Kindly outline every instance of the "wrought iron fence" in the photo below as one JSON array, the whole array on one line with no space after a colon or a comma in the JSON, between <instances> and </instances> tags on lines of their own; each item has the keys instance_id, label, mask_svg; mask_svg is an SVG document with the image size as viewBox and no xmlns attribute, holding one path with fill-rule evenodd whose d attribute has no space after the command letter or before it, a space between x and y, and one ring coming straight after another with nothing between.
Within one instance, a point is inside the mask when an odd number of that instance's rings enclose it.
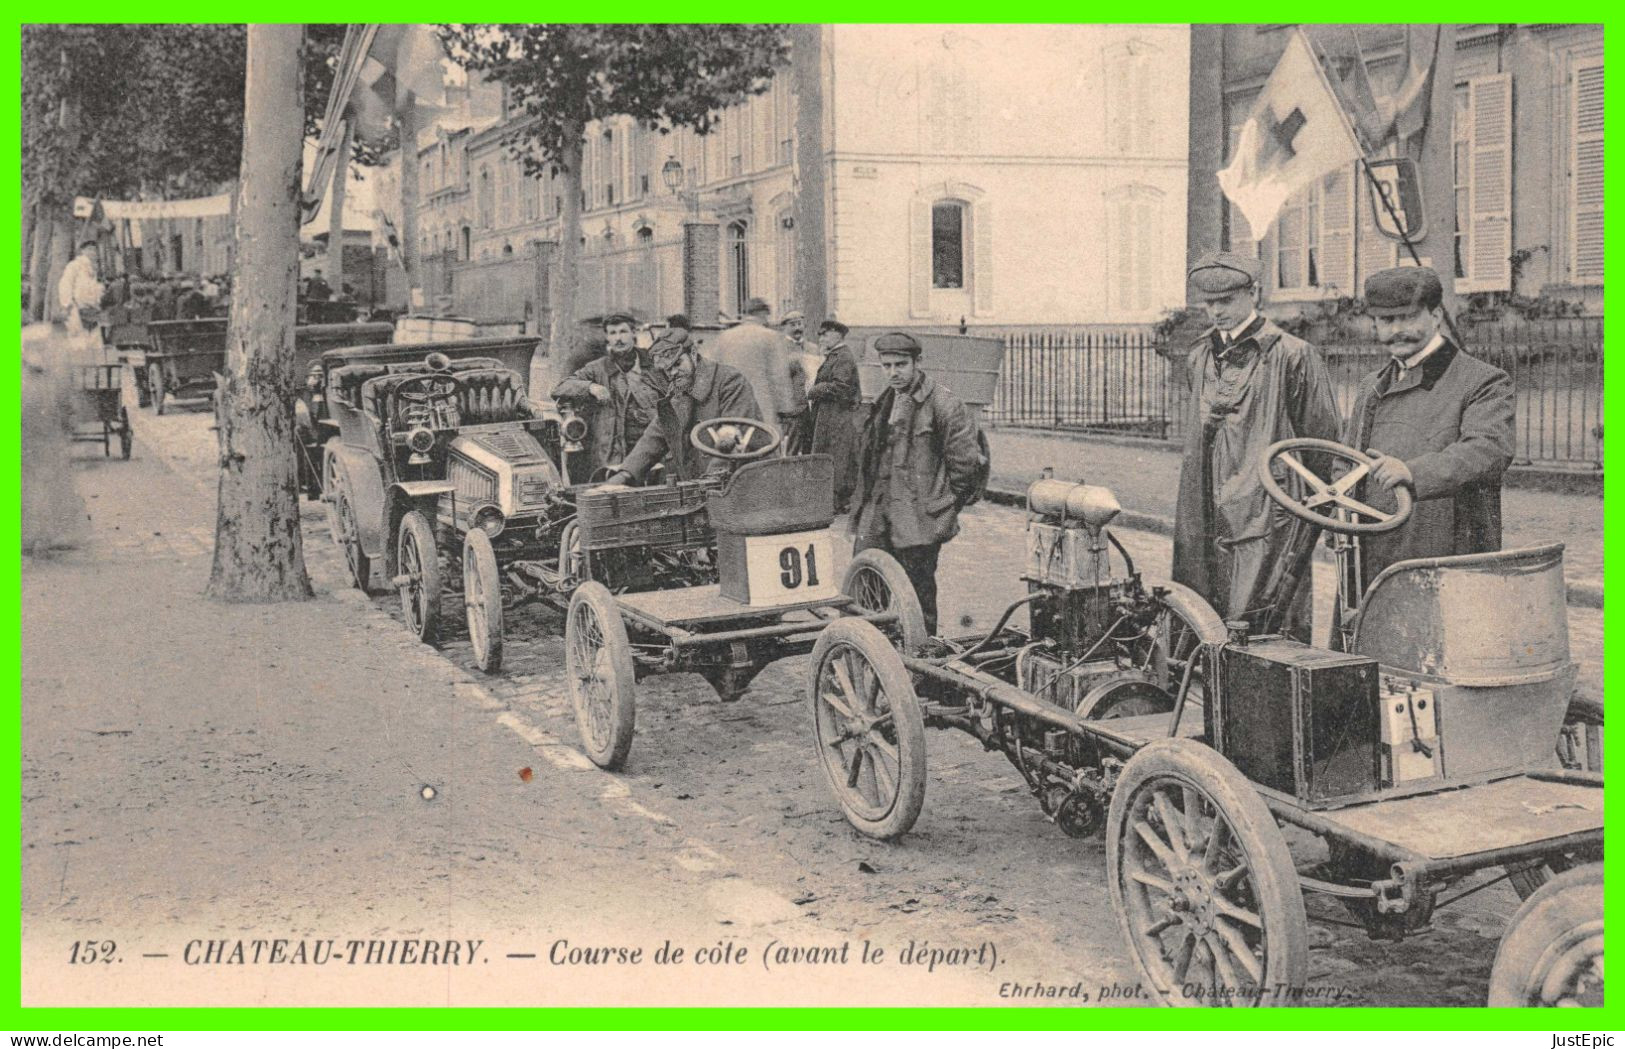
<instances>
[{"instance_id":1,"label":"wrought iron fence","mask_svg":"<svg viewBox=\"0 0 1625 1049\"><path fill-rule=\"evenodd\" d=\"M1076 329L1056 331L1017 331L1005 333L1005 359L997 393L986 417L996 425L1136 435L1167 440L1184 438L1189 391L1184 374L1185 347L1166 343L1147 332L1106 332ZM1508 371L1516 391L1516 462L1601 470L1603 455L1603 319L1598 317L1528 321L1460 322L1461 335L1473 354ZM1331 374L1339 409L1350 412L1360 379L1384 364L1388 352L1373 342L1319 344Z\"/></svg>"},{"instance_id":2,"label":"wrought iron fence","mask_svg":"<svg viewBox=\"0 0 1625 1049\"><path fill-rule=\"evenodd\" d=\"M1177 398L1183 396L1183 363L1169 358L1170 349L1146 331L1108 332L1081 329L1057 331L1016 331L1005 333L1005 358L999 384L987 416L992 424L1130 434L1162 438L1174 437L1181 422L1174 410Z\"/></svg>"}]
</instances>

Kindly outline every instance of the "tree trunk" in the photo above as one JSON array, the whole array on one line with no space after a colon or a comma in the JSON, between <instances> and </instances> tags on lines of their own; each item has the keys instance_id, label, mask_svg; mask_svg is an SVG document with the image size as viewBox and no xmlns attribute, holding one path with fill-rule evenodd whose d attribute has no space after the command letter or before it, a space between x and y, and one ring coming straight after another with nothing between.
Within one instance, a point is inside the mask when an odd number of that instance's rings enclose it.
<instances>
[{"instance_id":1,"label":"tree trunk","mask_svg":"<svg viewBox=\"0 0 1625 1049\"><path fill-rule=\"evenodd\" d=\"M312 593L302 554L293 421L293 350L303 137L301 60L304 26L297 25L249 25L247 32L247 74L242 161L236 210L236 244L225 376L218 413L220 454L216 543L207 596L222 601L278 601L307 599Z\"/></svg>"},{"instance_id":2,"label":"tree trunk","mask_svg":"<svg viewBox=\"0 0 1625 1049\"><path fill-rule=\"evenodd\" d=\"M60 279L74 253L74 221L68 204L51 209L50 218L51 235L49 239L49 250L41 281L44 291L41 320L50 320L59 312L58 293Z\"/></svg>"},{"instance_id":3,"label":"tree trunk","mask_svg":"<svg viewBox=\"0 0 1625 1049\"><path fill-rule=\"evenodd\" d=\"M29 263L30 296L28 319L37 322L46 320L49 315L47 308L54 234L53 209L48 202L42 200L36 205L35 234L32 256Z\"/></svg>"},{"instance_id":4,"label":"tree trunk","mask_svg":"<svg viewBox=\"0 0 1625 1049\"><path fill-rule=\"evenodd\" d=\"M796 306L804 311L808 332L817 332L817 326L828 316L828 255L825 229L826 157L823 136L823 24L792 25L791 30L791 61L796 101L794 202L796 230Z\"/></svg>"},{"instance_id":5,"label":"tree trunk","mask_svg":"<svg viewBox=\"0 0 1625 1049\"><path fill-rule=\"evenodd\" d=\"M25 268L31 264L33 248L33 236L36 228L37 194L26 190L22 197L21 218L21 242L22 248L21 259ZM28 273L26 268L22 276L27 279Z\"/></svg>"},{"instance_id":6,"label":"tree trunk","mask_svg":"<svg viewBox=\"0 0 1625 1049\"><path fill-rule=\"evenodd\" d=\"M555 254L557 265L550 287L551 327L548 354L554 384L566 377L578 366L582 351L577 305L581 252L581 198L584 127L578 127L565 138L571 145L559 160L559 173L562 193L558 248Z\"/></svg>"},{"instance_id":7,"label":"tree trunk","mask_svg":"<svg viewBox=\"0 0 1625 1049\"><path fill-rule=\"evenodd\" d=\"M350 160L352 133L351 125L346 122L339 146L331 190L327 267L330 275L329 282L336 298L342 295L345 277L344 266L344 230L343 211Z\"/></svg>"},{"instance_id":8,"label":"tree trunk","mask_svg":"<svg viewBox=\"0 0 1625 1049\"><path fill-rule=\"evenodd\" d=\"M430 290L421 288L418 227L419 176L416 153L417 121L414 96L409 91L398 102L401 171L400 176L401 210L401 257L407 280L409 309L432 306Z\"/></svg>"}]
</instances>

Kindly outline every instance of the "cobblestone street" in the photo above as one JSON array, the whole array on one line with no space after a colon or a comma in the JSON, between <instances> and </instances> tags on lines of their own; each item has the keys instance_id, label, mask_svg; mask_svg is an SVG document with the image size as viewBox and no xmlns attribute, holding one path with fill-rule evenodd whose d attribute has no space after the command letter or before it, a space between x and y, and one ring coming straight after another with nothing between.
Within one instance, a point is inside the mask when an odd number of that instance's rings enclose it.
<instances>
[{"instance_id":1,"label":"cobblestone street","mask_svg":"<svg viewBox=\"0 0 1625 1049\"><path fill-rule=\"evenodd\" d=\"M140 414L134 462L82 461L77 474L95 532L89 548L24 571L24 945L34 1000L111 1000L124 985L144 1001L225 1001L243 992L242 973L150 968L118 985L64 979L62 952L73 928L126 939L156 953L198 935L413 935L485 938L491 979L440 978L433 995L460 1002L756 1001L999 1004L1001 983L1134 984L1105 884L1101 839L1071 840L1050 824L1004 759L956 732L928 734L930 787L919 826L898 844L876 843L851 831L834 805L810 749L803 659L778 662L731 705L693 675L648 678L638 686L638 733L627 769L608 776L581 756L563 682L559 616L539 609L510 624L505 672L489 678L474 670L459 616L439 653L409 640L393 593L366 598L348 585L320 503L304 503L306 557L319 597L307 605L231 608L200 600L212 545L214 440L207 413ZM889 968L879 983L859 969L696 986L678 976L622 984L503 955L543 952L557 939L615 938L658 946L664 937L703 941L997 945L996 971ZM1342 993L1341 1004L1479 1004L1498 937L1517 900L1504 882L1436 915L1433 932L1399 944L1372 942L1321 897L1311 904L1311 983ZM1016 510L980 505L942 558L943 623L985 627L1018 594L1024 520ZM427 977L376 985L354 970L318 993L279 976L257 984L266 1000L315 1000L371 991L412 1001ZM1576 657L1600 690L1601 612L1569 610ZM1120 537L1149 579L1166 575L1169 541L1158 534L1123 531ZM1316 592L1323 623L1331 579L1320 565ZM1295 840L1300 865L1318 861L1319 844Z\"/></svg>"}]
</instances>

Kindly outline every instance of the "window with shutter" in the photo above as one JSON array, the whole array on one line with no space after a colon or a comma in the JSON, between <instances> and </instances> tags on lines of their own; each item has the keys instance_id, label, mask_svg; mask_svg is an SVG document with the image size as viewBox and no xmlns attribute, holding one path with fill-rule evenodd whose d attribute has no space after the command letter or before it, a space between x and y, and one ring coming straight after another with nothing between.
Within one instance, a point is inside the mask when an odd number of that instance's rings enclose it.
<instances>
[{"instance_id":1,"label":"window with shutter","mask_svg":"<svg viewBox=\"0 0 1625 1049\"><path fill-rule=\"evenodd\" d=\"M1352 166L1336 172L1289 198L1258 248L1264 264L1265 284L1271 291L1284 292L1288 298L1312 298L1354 294L1354 172Z\"/></svg>"},{"instance_id":2,"label":"window with shutter","mask_svg":"<svg viewBox=\"0 0 1625 1049\"><path fill-rule=\"evenodd\" d=\"M1136 153L1147 151L1154 126L1151 116L1154 65L1152 48L1143 41L1134 40L1108 55L1106 63L1106 104L1107 140L1110 147L1117 152Z\"/></svg>"},{"instance_id":3,"label":"window with shutter","mask_svg":"<svg viewBox=\"0 0 1625 1049\"><path fill-rule=\"evenodd\" d=\"M1471 124L1470 257L1466 291L1507 291L1511 289L1511 188L1512 128L1512 75L1496 74L1469 80L1469 104Z\"/></svg>"},{"instance_id":4,"label":"window with shutter","mask_svg":"<svg viewBox=\"0 0 1625 1049\"><path fill-rule=\"evenodd\" d=\"M1350 166L1327 177L1322 184L1318 270L1318 286L1331 294L1349 296L1358 294L1354 283L1354 168Z\"/></svg>"},{"instance_id":5,"label":"window with shutter","mask_svg":"<svg viewBox=\"0 0 1625 1049\"><path fill-rule=\"evenodd\" d=\"M1604 275L1604 71L1602 57L1580 59L1574 67L1572 86L1572 140L1570 166L1571 280L1582 284L1602 284Z\"/></svg>"},{"instance_id":6,"label":"window with shutter","mask_svg":"<svg viewBox=\"0 0 1625 1049\"><path fill-rule=\"evenodd\" d=\"M1162 231L1163 193L1152 186L1132 185L1113 189L1107 193L1107 309L1115 320L1142 319L1159 307L1158 273L1163 256Z\"/></svg>"},{"instance_id":7,"label":"window with shutter","mask_svg":"<svg viewBox=\"0 0 1625 1049\"><path fill-rule=\"evenodd\" d=\"M987 316L993 312L993 286L992 273L994 258L992 243L993 236L992 207L991 201L985 198L973 204L970 218L973 236L971 258L973 305L976 316Z\"/></svg>"},{"instance_id":8,"label":"window with shutter","mask_svg":"<svg viewBox=\"0 0 1625 1049\"><path fill-rule=\"evenodd\" d=\"M910 314L914 317L928 317L930 312L930 294L932 286L932 212L931 200L917 196L911 203L910 214Z\"/></svg>"}]
</instances>

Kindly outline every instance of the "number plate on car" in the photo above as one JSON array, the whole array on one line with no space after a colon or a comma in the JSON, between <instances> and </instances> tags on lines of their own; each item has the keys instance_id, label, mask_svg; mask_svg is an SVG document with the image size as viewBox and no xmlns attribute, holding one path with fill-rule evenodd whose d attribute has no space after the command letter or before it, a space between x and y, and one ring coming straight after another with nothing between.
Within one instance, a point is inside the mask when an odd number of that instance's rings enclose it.
<instances>
[{"instance_id":1,"label":"number plate on car","mask_svg":"<svg viewBox=\"0 0 1625 1049\"><path fill-rule=\"evenodd\" d=\"M833 545L828 529L777 535L744 537L750 601L751 606L772 605L831 599L837 595L838 587L834 571Z\"/></svg>"}]
</instances>

